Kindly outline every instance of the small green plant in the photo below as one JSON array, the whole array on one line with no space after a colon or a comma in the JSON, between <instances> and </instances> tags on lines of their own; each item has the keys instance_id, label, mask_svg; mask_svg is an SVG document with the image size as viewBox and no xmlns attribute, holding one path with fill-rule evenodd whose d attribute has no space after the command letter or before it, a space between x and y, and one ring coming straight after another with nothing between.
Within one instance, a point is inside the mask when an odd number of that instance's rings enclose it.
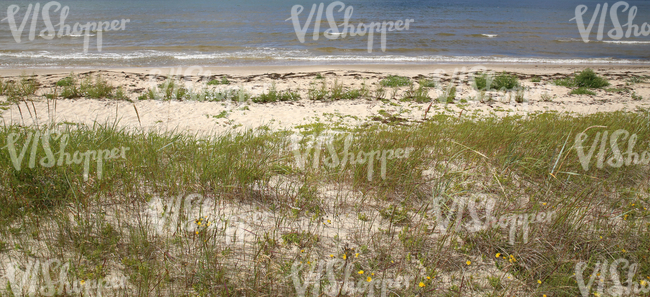
<instances>
[{"instance_id":1,"label":"small green plant","mask_svg":"<svg viewBox=\"0 0 650 297\"><path fill-rule=\"evenodd\" d=\"M337 81L339 80L337 79L336 78L330 91L330 96L332 100L339 100L344 98L344 94L343 85Z\"/></svg>"},{"instance_id":2,"label":"small green plant","mask_svg":"<svg viewBox=\"0 0 650 297\"><path fill-rule=\"evenodd\" d=\"M554 99L553 98L548 92L546 92L541 95L541 100L545 102L550 102Z\"/></svg>"},{"instance_id":3,"label":"small green plant","mask_svg":"<svg viewBox=\"0 0 650 297\"><path fill-rule=\"evenodd\" d=\"M392 75L391 75L386 78L380 81L380 85L387 87L396 87L407 86L411 84L411 80L407 77Z\"/></svg>"},{"instance_id":4,"label":"small green plant","mask_svg":"<svg viewBox=\"0 0 650 297\"><path fill-rule=\"evenodd\" d=\"M534 76L531 78L531 82L541 82L541 78L538 76Z\"/></svg>"},{"instance_id":5,"label":"small green plant","mask_svg":"<svg viewBox=\"0 0 650 297\"><path fill-rule=\"evenodd\" d=\"M344 93L343 98L344 99L352 100L355 99L362 97L362 90L354 89L355 90L351 90Z\"/></svg>"},{"instance_id":6,"label":"small green plant","mask_svg":"<svg viewBox=\"0 0 650 297\"><path fill-rule=\"evenodd\" d=\"M116 89L115 94L113 97L118 100L129 100L129 98L126 94L122 86L121 86Z\"/></svg>"},{"instance_id":7,"label":"small green plant","mask_svg":"<svg viewBox=\"0 0 650 297\"><path fill-rule=\"evenodd\" d=\"M525 94L525 90L523 87L516 89L515 98L515 102L519 103L523 103L525 100L524 98Z\"/></svg>"},{"instance_id":8,"label":"small green plant","mask_svg":"<svg viewBox=\"0 0 650 297\"><path fill-rule=\"evenodd\" d=\"M74 75L72 72L70 75L58 81L57 80L56 86L63 87L70 86L74 85L76 80Z\"/></svg>"},{"instance_id":9,"label":"small green plant","mask_svg":"<svg viewBox=\"0 0 650 297\"><path fill-rule=\"evenodd\" d=\"M578 74L575 78L575 83L577 87L582 88L600 88L611 85L605 78L598 76L592 69L588 68Z\"/></svg>"},{"instance_id":10,"label":"small green plant","mask_svg":"<svg viewBox=\"0 0 650 297\"><path fill-rule=\"evenodd\" d=\"M324 77L320 74L322 73L318 73L315 78L318 79L324 79Z\"/></svg>"},{"instance_id":11,"label":"small green plant","mask_svg":"<svg viewBox=\"0 0 650 297\"><path fill-rule=\"evenodd\" d=\"M622 93L627 91L627 89L623 88L606 88L605 91L609 93Z\"/></svg>"},{"instance_id":12,"label":"small green plant","mask_svg":"<svg viewBox=\"0 0 650 297\"><path fill-rule=\"evenodd\" d=\"M236 95L238 102L244 102L251 98L251 96L244 88L240 86L241 87L237 90Z\"/></svg>"},{"instance_id":13,"label":"small green plant","mask_svg":"<svg viewBox=\"0 0 650 297\"><path fill-rule=\"evenodd\" d=\"M477 73L473 81L473 85L476 90L483 90L481 91L490 90L493 78L493 77L485 73Z\"/></svg>"},{"instance_id":14,"label":"small green plant","mask_svg":"<svg viewBox=\"0 0 650 297\"><path fill-rule=\"evenodd\" d=\"M306 247L310 247L317 243L319 239L317 235L312 234L306 231L300 232L294 232L283 234L281 237L285 244L294 244L302 248Z\"/></svg>"},{"instance_id":15,"label":"small green plant","mask_svg":"<svg viewBox=\"0 0 650 297\"><path fill-rule=\"evenodd\" d=\"M557 86L561 86L569 88L571 88L575 87L575 83L573 79L569 78L566 78L562 79L557 79L553 80L553 84Z\"/></svg>"},{"instance_id":16,"label":"small green plant","mask_svg":"<svg viewBox=\"0 0 650 297\"><path fill-rule=\"evenodd\" d=\"M418 81L418 83L421 87L428 88L434 88L436 85L434 81L432 80L424 79L422 79Z\"/></svg>"},{"instance_id":17,"label":"small green plant","mask_svg":"<svg viewBox=\"0 0 650 297\"><path fill-rule=\"evenodd\" d=\"M221 78L221 80L214 79L208 82L207 85L226 85L230 84L230 82L225 76Z\"/></svg>"},{"instance_id":18,"label":"small green plant","mask_svg":"<svg viewBox=\"0 0 650 297\"><path fill-rule=\"evenodd\" d=\"M456 87L450 85L450 88L449 86L439 98L438 96L438 101L442 103L449 103L453 104L455 100L456 96Z\"/></svg>"},{"instance_id":19,"label":"small green plant","mask_svg":"<svg viewBox=\"0 0 650 297\"><path fill-rule=\"evenodd\" d=\"M81 83L79 90L82 96L90 98L110 98L112 94L114 87L110 85L107 81L102 78L101 75L97 75L94 80L91 76L86 77Z\"/></svg>"},{"instance_id":20,"label":"small green plant","mask_svg":"<svg viewBox=\"0 0 650 297\"><path fill-rule=\"evenodd\" d=\"M326 80L323 80L320 88L315 88L313 83L310 84L310 88L308 90L308 98L311 100L317 101L315 100L321 101L326 99L328 95L328 93L326 85Z\"/></svg>"},{"instance_id":21,"label":"small green plant","mask_svg":"<svg viewBox=\"0 0 650 297\"><path fill-rule=\"evenodd\" d=\"M374 97L377 99L382 100L380 99L385 99L386 95L386 90L383 86L379 85L377 85L374 93Z\"/></svg>"},{"instance_id":22,"label":"small green plant","mask_svg":"<svg viewBox=\"0 0 650 297\"><path fill-rule=\"evenodd\" d=\"M183 87L180 87L175 90L175 98L178 100L189 99L191 96L191 94L189 90Z\"/></svg>"},{"instance_id":23,"label":"small green plant","mask_svg":"<svg viewBox=\"0 0 650 297\"><path fill-rule=\"evenodd\" d=\"M388 207L379 211L381 216L395 224L404 223L408 220L408 209L404 207L401 209L394 205L392 205Z\"/></svg>"},{"instance_id":24,"label":"small green plant","mask_svg":"<svg viewBox=\"0 0 650 297\"><path fill-rule=\"evenodd\" d=\"M521 87L520 86L517 76L508 74L504 72L495 77L492 83L492 88L498 90L507 89L505 90L510 90Z\"/></svg>"},{"instance_id":25,"label":"small green plant","mask_svg":"<svg viewBox=\"0 0 650 297\"><path fill-rule=\"evenodd\" d=\"M588 68L579 73L573 78L557 79L552 82L558 86L562 86L570 88L576 87L579 88L587 88L589 89L600 88L611 85L605 78L598 76L592 69Z\"/></svg>"},{"instance_id":26,"label":"small green plant","mask_svg":"<svg viewBox=\"0 0 650 297\"><path fill-rule=\"evenodd\" d=\"M571 91L569 94L572 95L596 95L596 93L584 87L580 87Z\"/></svg>"},{"instance_id":27,"label":"small green plant","mask_svg":"<svg viewBox=\"0 0 650 297\"><path fill-rule=\"evenodd\" d=\"M501 278L499 277L493 276L495 277L489 276L487 278L490 285L496 290L502 290L503 288L502 284L501 283Z\"/></svg>"},{"instance_id":28,"label":"small green plant","mask_svg":"<svg viewBox=\"0 0 650 297\"><path fill-rule=\"evenodd\" d=\"M217 115L213 116L213 118L217 119L226 118L228 116L228 112L224 110L225 111L223 111Z\"/></svg>"},{"instance_id":29,"label":"small green plant","mask_svg":"<svg viewBox=\"0 0 650 297\"><path fill-rule=\"evenodd\" d=\"M424 102L428 102L432 99L428 96L428 89L425 87L421 85L416 89L415 90L412 84L410 88L406 93L404 99L405 100L412 100L420 103ZM455 88L454 91L455 93Z\"/></svg>"},{"instance_id":30,"label":"small green plant","mask_svg":"<svg viewBox=\"0 0 650 297\"><path fill-rule=\"evenodd\" d=\"M517 76L508 74L504 72L496 76L492 76L485 73L478 73L474 78L474 87L478 90L488 90L492 89L501 90L509 90L514 89L520 87L520 85Z\"/></svg>"},{"instance_id":31,"label":"small green plant","mask_svg":"<svg viewBox=\"0 0 650 297\"><path fill-rule=\"evenodd\" d=\"M391 99L395 99L397 95L398 91L398 88L392 88L391 91L390 99L391 97Z\"/></svg>"},{"instance_id":32,"label":"small green plant","mask_svg":"<svg viewBox=\"0 0 650 297\"><path fill-rule=\"evenodd\" d=\"M643 83L645 82L647 78L646 77L638 76L634 76L627 79L627 83L632 84Z\"/></svg>"},{"instance_id":33,"label":"small green plant","mask_svg":"<svg viewBox=\"0 0 650 297\"><path fill-rule=\"evenodd\" d=\"M638 95L634 92L631 94L631 98L636 101L642 100L643 98L642 96Z\"/></svg>"},{"instance_id":34,"label":"small green plant","mask_svg":"<svg viewBox=\"0 0 650 297\"><path fill-rule=\"evenodd\" d=\"M73 85L68 86L64 86L60 94L63 98L67 99L71 99L81 97L82 95L81 91L77 88L77 86L73 84Z\"/></svg>"},{"instance_id":35,"label":"small green plant","mask_svg":"<svg viewBox=\"0 0 650 297\"><path fill-rule=\"evenodd\" d=\"M271 88L268 93L263 93L260 95L252 98L252 101L256 103L264 103L282 101L295 101L300 99L299 93L288 91L282 92L277 90L275 83L273 83Z\"/></svg>"}]
</instances>

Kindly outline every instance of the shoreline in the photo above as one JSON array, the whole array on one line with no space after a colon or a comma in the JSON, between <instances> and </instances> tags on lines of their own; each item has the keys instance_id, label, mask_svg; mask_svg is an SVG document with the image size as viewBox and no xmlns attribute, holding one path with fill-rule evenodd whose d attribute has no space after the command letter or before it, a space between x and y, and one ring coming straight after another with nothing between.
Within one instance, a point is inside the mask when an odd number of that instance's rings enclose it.
<instances>
[{"instance_id":1,"label":"shoreline","mask_svg":"<svg viewBox=\"0 0 650 297\"><path fill-rule=\"evenodd\" d=\"M360 64L306 65L285 65L233 66L203 66L192 64L171 66L149 67L87 66L74 66L63 68L49 68L45 67L25 68L0 68L0 76L16 76L24 73L29 74L68 74L72 71L78 70L83 72L100 71L146 73L154 69L184 68L199 66L203 69L226 74L241 75L247 75L271 72L304 72L348 70L353 71L379 71L383 72L392 71L402 75L407 75L412 73L419 74L423 71L429 71L437 69L452 70L463 67L482 66L498 72L503 71L511 72L516 70L525 71L539 70L554 71L590 68L596 68L606 70L629 70L650 69L650 64L557 64L535 63L442 63L420 64Z\"/></svg>"}]
</instances>

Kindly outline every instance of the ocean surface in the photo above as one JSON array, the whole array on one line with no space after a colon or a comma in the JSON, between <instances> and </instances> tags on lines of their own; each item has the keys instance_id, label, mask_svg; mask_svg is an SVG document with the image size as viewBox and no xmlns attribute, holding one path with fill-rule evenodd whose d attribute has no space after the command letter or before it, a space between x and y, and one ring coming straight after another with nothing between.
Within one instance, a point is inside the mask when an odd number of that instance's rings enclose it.
<instances>
[{"instance_id":1,"label":"ocean surface","mask_svg":"<svg viewBox=\"0 0 650 297\"><path fill-rule=\"evenodd\" d=\"M3 0L0 4L0 26L0 68L65 67L125 67L189 65L212 66L273 65L306 65L370 63L394 64L411 63L466 63L489 62L520 63L650 63L650 36L633 36L616 40L608 37L607 32L614 27L608 10L604 20L604 37L602 41L595 40L601 15L596 16L589 43L583 42L574 17L576 6L584 3L588 8L583 20L588 24L599 1L533 0L415 0L407 1L385 0L343 0L345 7L354 7L349 23L353 25L413 19L408 30L386 32L386 49L382 51L380 42L381 34L375 32L372 52L368 53L368 36L348 36L332 40L324 37L324 31L330 28L325 10L322 15L318 41L312 39L317 12L306 29L305 42L300 42L291 19L292 6L300 4L305 8L299 16L300 26L304 26L313 4L322 2L275 0L85 0L59 1L62 7L70 7L65 25L91 22L129 19L122 30L102 32L101 52L97 46L98 32L89 31L87 52L84 52L84 34L73 34L47 39L38 36L46 27L42 13L45 2L41 0L36 23L32 13L24 20L28 5L37 1ZM626 1L639 9L633 23L642 27L644 22L650 22L650 1ZM19 43L15 40L8 18L10 4L20 7L14 18L18 30L23 20L25 24ZM52 7L49 14L55 31L59 32L60 12ZM333 15L337 24L342 24L344 12L338 12L339 5ZM627 23L628 13L619 11L618 16L622 24ZM33 23L36 30L33 40L28 37ZM326 10L331 1L323 3Z\"/></svg>"}]
</instances>

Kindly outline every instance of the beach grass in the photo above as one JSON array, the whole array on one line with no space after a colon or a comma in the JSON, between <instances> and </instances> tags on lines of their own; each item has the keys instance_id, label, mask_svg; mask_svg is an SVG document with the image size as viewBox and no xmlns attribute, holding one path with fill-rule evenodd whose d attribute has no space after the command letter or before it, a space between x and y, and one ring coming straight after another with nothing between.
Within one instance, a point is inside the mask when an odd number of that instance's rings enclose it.
<instances>
[{"instance_id":1,"label":"beach grass","mask_svg":"<svg viewBox=\"0 0 650 297\"><path fill-rule=\"evenodd\" d=\"M380 81L380 84L385 87L398 87L407 86L413 83L412 82L408 77L393 75L389 75L389 76Z\"/></svg>"},{"instance_id":2,"label":"beach grass","mask_svg":"<svg viewBox=\"0 0 650 297\"><path fill-rule=\"evenodd\" d=\"M114 292L121 296L160 294L182 295L264 296L295 295L295 286L291 277L292 264L339 259L354 269L350 279L356 283L403 276L410 284L391 290L403 297L434 291L442 295L483 296L489 295L550 296L579 296L575 275L575 263L583 261L593 267L597 261L624 258L639 264L636 283L650 274L647 231L649 227L648 165L596 168L596 156L586 172L581 165L573 144L577 133L604 126L610 132L623 128L641 139L650 139L647 110L574 116L549 113L500 117L455 116L437 115L424 122L407 125L378 123L348 128L343 135L332 138L332 146L341 159L348 135L352 137L351 153L415 148L408 157L387 161L385 179L380 174L381 161L376 163L374 177L368 180L368 164L330 166L333 152L325 145L320 147L320 162L313 151L306 155L310 140L331 128L321 124L302 127L297 149L305 158L303 166L297 166L291 132L260 129L203 137L179 133L161 133L122 129L109 125L60 125L49 127L69 136L66 152L129 147L126 157L104 162L101 180L92 168L87 181L83 177L83 163L49 167L39 166L44 151L38 152L34 168L29 167L30 152L17 171L5 147L0 155L0 185L5 191L0 192L0 255L53 258L73 264L72 276L78 279L98 279L115 270L125 275L132 286ZM224 208L265 215L262 223L247 222L243 243L230 241L238 235L230 235L222 228L185 231L178 226L168 232L156 233L146 210L158 196L171 205L174 198L195 193L216 204L204 214L215 223ZM460 198L481 200L484 196L495 200L494 217L517 214L556 213L547 223L532 224L525 241L521 230L516 232L514 245L509 242L509 228L494 227L483 230L453 229L454 225L470 226L474 220L468 214L453 220L447 232L440 232L440 223L432 211L432 197L443 197L447 208ZM34 128L7 126L0 129L0 139L7 140L12 132L19 136L15 144L19 151ZM60 148L62 138L50 137L51 148ZM332 277L342 280L345 269L336 269ZM325 276L320 291L332 285ZM613 154L609 150L602 158L607 161ZM193 222L205 222L196 217L187 217ZM308 296L316 289L313 285L307 288Z\"/></svg>"},{"instance_id":3,"label":"beach grass","mask_svg":"<svg viewBox=\"0 0 650 297\"><path fill-rule=\"evenodd\" d=\"M601 88L611 85L610 84L607 79L597 74L590 68L586 68L578 73L573 77L558 79L553 80L553 83L558 86L562 86L570 88L586 88L590 89Z\"/></svg>"}]
</instances>

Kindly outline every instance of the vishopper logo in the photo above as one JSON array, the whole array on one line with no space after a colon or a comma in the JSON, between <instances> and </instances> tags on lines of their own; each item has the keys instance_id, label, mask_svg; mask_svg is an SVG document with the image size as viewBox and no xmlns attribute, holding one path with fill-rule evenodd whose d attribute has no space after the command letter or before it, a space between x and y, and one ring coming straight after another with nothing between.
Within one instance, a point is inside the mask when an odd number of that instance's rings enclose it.
<instances>
[{"instance_id":1,"label":"vishopper logo","mask_svg":"<svg viewBox=\"0 0 650 297\"><path fill-rule=\"evenodd\" d=\"M586 154L584 144L589 138L585 131L576 135L574 146L576 150L580 163L585 171L589 170L590 164L597 147L598 149L596 167L600 169L604 167L605 163L610 166L615 168L619 168L624 165L626 166L642 164L646 165L650 164L650 151L644 151L641 153L634 152L634 148L637 142L638 138L636 134L631 134L623 128L615 131L608 136L609 131L597 132ZM627 150L622 153L619 144L622 140L624 145L627 138ZM606 160L608 144L611 148L612 156Z\"/></svg>"},{"instance_id":2,"label":"vishopper logo","mask_svg":"<svg viewBox=\"0 0 650 297\"><path fill-rule=\"evenodd\" d=\"M415 278L414 276L398 276L394 278L377 278L363 276L356 282L352 279L353 275L359 273L352 270L356 267L352 263L339 259L331 259L329 260L319 260L313 263L304 264L303 262L296 261L292 264L290 277L291 277L297 296L302 297L306 296L307 290L312 286L311 292L313 297L325 295L330 296L359 296L365 293L369 297L375 296L375 291L380 292L380 297L386 297L390 290L398 290L404 288L408 289ZM321 294L321 282L326 281L329 285L322 288L323 293Z\"/></svg>"},{"instance_id":3,"label":"vishopper logo","mask_svg":"<svg viewBox=\"0 0 650 297\"><path fill-rule=\"evenodd\" d=\"M328 5L326 11L326 17L330 28L324 32L324 36L330 40L334 40L340 38L345 38L349 33L349 36L364 36L368 33L368 40L367 44L368 52L371 53L374 45L374 33L381 33L381 46L382 52L386 52L386 32L409 30L410 24L416 21L413 19L407 19L394 21L372 22L368 25L360 22L356 27L349 23L353 13L354 8L351 6L346 7L344 3L340 1L335 1ZM292 20L295 32L301 44L305 42L305 34L311 22L318 6L318 11L314 23L313 40L318 40L320 33L320 26L323 14L324 6L324 2L319 5L313 4L309 15L306 20L304 25L300 25L299 15L303 12L304 8L302 5L294 5L291 10L291 17L284 21ZM343 22L337 25L334 13L337 7L340 7L337 12L342 12L345 8ZM339 27L342 27L342 31L339 31Z\"/></svg>"},{"instance_id":4,"label":"vishopper logo","mask_svg":"<svg viewBox=\"0 0 650 297\"><path fill-rule=\"evenodd\" d=\"M627 259L619 258L610 264L607 260L596 263L595 267L588 278L588 281L585 285L584 274L589 265L584 262L580 262L576 265L575 270L576 280L583 297L592 296L633 296L642 293L646 293L650 292L650 285L648 281L641 279L638 283L633 280L638 268L638 263L631 264ZM619 268L623 270L627 269L627 274L622 276L627 276L626 286L622 285L619 272ZM597 293L591 294L593 284L597 276L599 279ZM608 275L612 282L607 290L606 282Z\"/></svg>"},{"instance_id":5,"label":"vishopper logo","mask_svg":"<svg viewBox=\"0 0 650 297\"><path fill-rule=\"evenodd\" d=\"M7 20L15 41L21 44L21 38L26 24L31 14L32 20L28 38L31 42L35 39L36 31L36 26L38 22L39 12L43 19L46 28L40 31L39 37L51 41L54 37L61 38L65 36L76 37L84 36L84 53L88 52L89 42L89 37L94 36L90 33L96 32L97 40L97 49L101 52L103 40L103 32L125 30L126 24L131 21L127 19L107 21L88 22L84 25L77 22L72 27L64 23L68 15L70 10L68 6L62 6L59 2L51 1L43 5L41 13L40 3L33 4L29 4L23 17L19 27L16 23L16 17L22 7L16 4L10 5L7 9L7 17L1 20L3 21ZM61 11L58 26L58 34L50 18L50 10L54 8L53 12Z\"/></svg>"},{"instance_id":6,"label":"vishopper logo","mask_svg":"<svg viewBox=\"0 0 650 297\"><path fill-rule=\"evenodd\" d=\"M233 244L231 243L243 244L248 234L252 234L252 224L262 224L263 219L263 215L258 213L243 215L227 215L217 216L213 215L216 207L213 201L209 199L204 199L202 195L198 194L191 194L186 196L180 195L171 199L163 199L159 197L153 197L148 204L147 210L148 216L157 233L161 235L170 234L174 234L177 232L186 232L198 234L203 231L216 231L225 235L225 244Z\"/></svg>"},{"instance_id":7,"label":"vishopper logo","mask_svg":"<svg viewBox=\"0 0 650 297\"><path fill-rule=\"evenodd\" d=\"M39 140L45 156L39 159L38 165L48 168L55 166L64 166L64 160L66 165L77 164L84 163L84 168L83 175L84 181L88 181L91 159L96 163L97 171L97 178L102 180L103 172L103 165L105 160L116 159L120 158L127 159L125 154L130 148L124 147L109 149L88 150L82 153L76 151L71 154L66 152L66 148L68 144L69 134L63 134L57 131L37 131L27 133L26 138L19 153L17 153L17 141L24 138L23 134L15 133L10 133L7 137L7 145L1 149L7 148L13 165L17 172L21 170L23 161L31 145L28 167L33 168L36 166L37 154L39 150ZM54 153L50 144L50 140L59 141L59 151Z\"/></svg>"},{"instance_id":8,"label":"vishopper logo","mask_svg":"<svg viewBox=\"0 0 650 297\"><path fill-rule=\"evenodd\" d=\"M524 243L528 242L530 224L537 223L548 223L556 216L555 212L540 212L536 214L519 214L503 215L497 218L493 214L496 203L495 199L487 199L477 202L475 198L462 198L444 199L438 195L434 195L432 200L433 214L439 227L441 232L447 233L452 231L451 228L453 226L454 232L458 232L463 227L468 232L476 232L487 229L499 227L503 229L509 229L509 243L514 246L518 228L521 228L523 241ZM463 214L466 207L472 220L471 224L464 224L463 219ZM485 222L479 216L479 210L485 208ZM452 202L450 207L447 207L449 200ZM451 221L455 216L455 222ZM449 210L446 214L444 210Z\"/></svg>"},{"instance_id":9,"label":"vishopper logo","mask_svg":"<svg viewBox=\"0 0 650 297\"><path fill-rule=\"evenodd\" d=\"M324 144L330 156L323 156L323 164L329 168L335 168L340 166L341 171L348 163L351 165L359 165L366 164L367 168L367 177L368 181L372 181L374 174L374 170L376 161L380 161L380 170L382 179L386 179L387 164L388 160L408 158L410 153L415 150L413 147L384 150L377 150L366 152L358 150L352 151L352 142L353 138L352 134L331 131L317 136L307 142L307 147L305 152L301 154L299 142L303 136L294 134L291 139L293 144L293 151L297 167L303 170L313 148L314 150L312 160L314 170L320 166L321 154ZM334 145L334 139L336 135L340 135L345 136L341 159Z\"/></svg>"},{"instance_id":10,"label":"vishopper logo","mask_svg":"<svg viewBox=\"0 0 650 297\"><path fill-rule=\"evenodd\" d=\"M50 296L70 294L83 294L83 296L104 296L109 290L123 289L127 288L127 279L124 275L120 277L114 276L105 279L89 280L76 280L72 282L68 280L69 263L63 263L56 259L43 260L32 258L26 264L13 261L9 261L9 265L4 268L7 285L0 286L0 288L10 288L9 291L14 296Z\"/></svg>"},{"instance_id":11,"label":"vishopper logo","mask_svg":"<svg viewBox=\"0 0 650 297\"><path fill-rule=\"evenodd\" d=\"M612 5L609 11L609 15L614 28L608 31L607 35L614 40L619 40L623 38L630 38L633 33L635 37L650 35L650 25L645 22L640 26L633 23L638 11L637 6L630 6L626 1L618 1ZM585 43L590 42L589 38L598 15L600 14L598 30L596 40L603 41L603 33L608 13L608 3L603 3L601 12L601 4L597 4L588 25L585 28L585 23L583 17L589 9L587 5L578 5L575 10L575 17L569 20L571 21L575 20L582 39ZM627 23L622 25L618 18L618 10L622 7L621 12L628 12L627 17ZM627 30L623 30L623 27L627 27Z\"/></svg>"}]
</instances>

